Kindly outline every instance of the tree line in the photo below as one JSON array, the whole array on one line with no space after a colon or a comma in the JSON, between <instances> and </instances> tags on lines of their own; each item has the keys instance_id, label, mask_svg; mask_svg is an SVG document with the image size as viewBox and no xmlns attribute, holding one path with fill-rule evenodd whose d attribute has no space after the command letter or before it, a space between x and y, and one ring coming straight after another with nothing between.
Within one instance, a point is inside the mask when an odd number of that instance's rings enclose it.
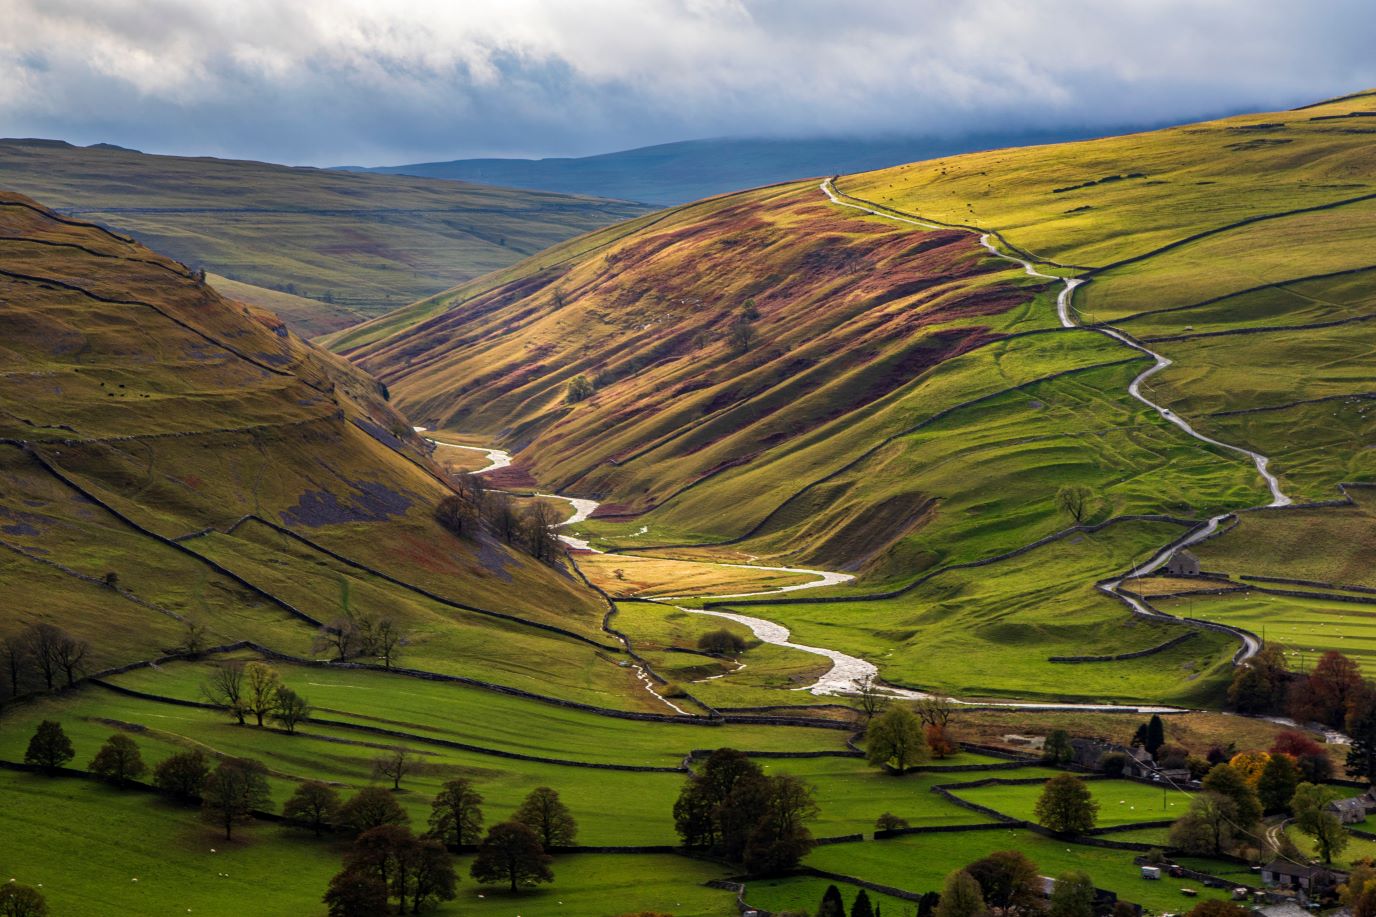
<instances>
[{"instance_id":1,"label":"tree line","mask_svg":"<svg viewBox=\"0 0 1376 917\"><path fill-rule=\"evenodd\" d=\"M511 891L554 880L549 850L574 845L578 829L574 816L552 787L535 787L508 819L484 831L483 797L469 778L447 780L432 801L427 830L417 835L395 794L413 756L399 747L376 761L374 775L392 777L393 790L377 785L362 787L346 800L335 786L320 780L302 781L281 808L284 819L320 837L327 832L347 832L355 838L323 898L332 917L369 917L389 911L393 901L398 913L418 913L428 904L453 898L457 878L449 850L456 848L477 848L469 874L480 884L505 884ZM200 806L202 819L224 831L225 840L233 840L234 830L272 806L267 768L258 760L225 756L215 764L199 748L167 756L152 769L152 786L169 797ZM120 788L136 785L149 771L136 742L121 731L110 736L87 765L89 773ZM27 747L24 762L52 776L75 758L75 749L59 722L46 719L39 724ZM46 911L16 911L40 916Z\"/></svg>"},{"instance_id":2,"label":"tree line","mask_svg":"<svg viewBox=\"0 0 1376 917\"><path fill-rule=\"evenodd\" d=\"M563 544L554 533L554 528L562 521L556 509L544 500L534 499L523 509L518 509L511 496L504 492L487 488L480 475L465 473L453 476L455 492L441 500L434 512L434 517L440 525L459 537L474 538L486 531L512 546L547 564L556 565L564 555Z\"/></svg>"},{"instance_id":3,"label":"tree line","mask_svg":"<svg viewBox=\"0 0 1376 917\"><path fill-rule=\"evenodd\" d=\"M85 674L90 651L89 644L52 623L40 622L31 625L16 634L0 638L0 661L4 674L4 688L10 698L38 690L54 691L62 687L71 687Z\"/></svg>"}]
</instances>

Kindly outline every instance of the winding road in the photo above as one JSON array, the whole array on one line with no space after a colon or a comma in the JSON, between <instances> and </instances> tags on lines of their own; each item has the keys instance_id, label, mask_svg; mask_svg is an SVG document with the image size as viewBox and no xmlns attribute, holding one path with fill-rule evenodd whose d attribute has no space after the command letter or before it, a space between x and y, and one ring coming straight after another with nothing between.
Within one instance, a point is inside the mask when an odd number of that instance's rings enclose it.
<instances>
[{"instance_id":1,"label":"winding road","mask_svg":"<svg viewBox=\"0 0 1376 917\"><path fill-rule=\"evenodd\" d=\"M1249 457L1273 497L1267 507L1283 507L1294 502L1283 491L1277 478L1269 469L1269 458L1263 454L1207 436L1194 429L1190 423L1171 410L1147 398L1142 392L1142 383L1173 364L1171 359L1145 346L1125 333L1105 324L1081 325L1072 314L1074 289L1086 281L1082 278L1062 277L1038 271L1033 262L1004 253L994 245L992 233L979 233L980 244L994 256L1021 266L1027 275L1050 280L1059 280L1063 285L1056 302L1057 315L1062 328L1089 330L1105 335L1151 358L1154 364L1135 377L1128 387L1129 394L1194 439L1211 446ZM1232 512L1215 515L1183 538L1170 543L1146 562L1136 566L1121 576L1098 584L1100 590L1120 600L1139 615L1150 618L1180 620L1155 610L1120 588L1124 580L1149 574L1166 564L1178 551L1207 539ZM979 230L948 226L878 210L841 198L830 179L825 179L819 187L832 203L885 219L937 230L959 228L973 233ZM1242 641L1242 647L1233 659L1239 663L1258 653L1262 643L1253 633L1237 628L1223 627Z\"/></svg>"}]
</instances>

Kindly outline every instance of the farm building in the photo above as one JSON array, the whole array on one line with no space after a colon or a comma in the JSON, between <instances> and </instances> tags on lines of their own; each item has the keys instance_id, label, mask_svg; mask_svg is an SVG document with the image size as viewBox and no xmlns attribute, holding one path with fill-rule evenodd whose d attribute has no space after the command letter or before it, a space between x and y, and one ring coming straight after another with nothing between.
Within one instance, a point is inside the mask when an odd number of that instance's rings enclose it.
<instances>
[{"instance_id":1,"label":"farm building","mask_svg":"<svg viewBox=\"0 0 1376 917\"><path fill-rule=\"evenodd\" d=\"M1200 574L1200 564L1197 557L1187 550L1180 550L1170 557L1166 565L1166 572L1171 575L1178 576L1196 576Z\"/></svg>"},{"instance_id":2,"label":"farm building","mask_svg":"<svg viewBox=\"0 0 1376 917\"><path fill-rule=\"evenodd\" d=\"M1133 748L1088 738L1072 738L1071 743L1074 754L1072 759L1074 764L1087 769L1098 770L1104 756L1113 753L1123 754L1127 759L1123 772L1126 777L1139 778L1146 777L1153 773L1155 769L1149 754L1143 748Z\"/></svg>"},{"instance_id":3,"label":"farm building","mask_svg":"<svg viewBox=\"0 0 1376 917\"><path fill-rule=\"evenodd\" d=\"M1366 818L1368 797L1364 795L1356 797L1336 800L1328 804L1328 810L1339 817L1340 821L1344 824L1353 824L1361 822Z\"/></svg>"},{"instance_id":4,"label":"farm building","mask_svg":"<svg viewBox=\"0 0 1376 917\"><path fill-rule=\"evenodd\" d=\"M1261 873L1263 882L1269 886L1309 893L1317 887L1333 884L1334 879L1332 872L1319 866L1302 865L1276 858L1263 867Z\"/></svg>"}]
</instances>

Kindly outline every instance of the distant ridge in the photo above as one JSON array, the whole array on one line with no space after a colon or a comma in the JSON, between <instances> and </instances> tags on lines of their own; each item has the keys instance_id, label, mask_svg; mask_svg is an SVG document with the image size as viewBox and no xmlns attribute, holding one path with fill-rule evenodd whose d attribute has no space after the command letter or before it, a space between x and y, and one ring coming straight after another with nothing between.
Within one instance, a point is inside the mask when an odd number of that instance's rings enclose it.
<instances>
[{"instance_id":1,"label":"distant ridge","mask_svg":"<svg viewBox=\"0 0 1376 917\"><path fill-rule=\"evenodd\" d=\"M1084 139L1143 129L1137 126L1094 130L1043 130L944 137L929 136L875 138L769 139L714 138L668 143L584 157L531 159L482 158L367 168L352 165L339 169L478 182L534 190L581 194L661 205L676 205L716 195L809 176L861 172L934 157L981 150Z\"/></svg>"}]
</instances>

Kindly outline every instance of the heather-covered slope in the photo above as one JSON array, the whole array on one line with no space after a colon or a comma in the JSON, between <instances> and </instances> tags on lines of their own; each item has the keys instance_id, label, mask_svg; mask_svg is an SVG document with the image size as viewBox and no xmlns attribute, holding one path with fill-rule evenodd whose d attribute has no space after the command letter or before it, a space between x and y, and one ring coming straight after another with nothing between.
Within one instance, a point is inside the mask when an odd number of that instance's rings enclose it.
<instances>
[{"instance_id":1,"label":"heather-covered slope","mask_svg":"<svg viewBox=\"0 0 1376 917\"><path fill-rule=\"evenodd\" d=\"M339 359L299 340L273 317L223 298L177 263L96 227L62 218L20 196L0 195L0 361L4 374L0 413L0 635L41 620L58 624L92 645L88 671L154 656L183 639L187 620L207 626L211 644L248 639L291 654L308 655L319 625L349 612L397 615L410 633L412 663L537 690L564 686L572 695L638 704L634 678L590 644L614 642L600 629L604 605L575 579L488 539L458 540L433 523L432 508L447 492L407 423L385 403L378 383Z\"/></svg>"}]
</instances>

